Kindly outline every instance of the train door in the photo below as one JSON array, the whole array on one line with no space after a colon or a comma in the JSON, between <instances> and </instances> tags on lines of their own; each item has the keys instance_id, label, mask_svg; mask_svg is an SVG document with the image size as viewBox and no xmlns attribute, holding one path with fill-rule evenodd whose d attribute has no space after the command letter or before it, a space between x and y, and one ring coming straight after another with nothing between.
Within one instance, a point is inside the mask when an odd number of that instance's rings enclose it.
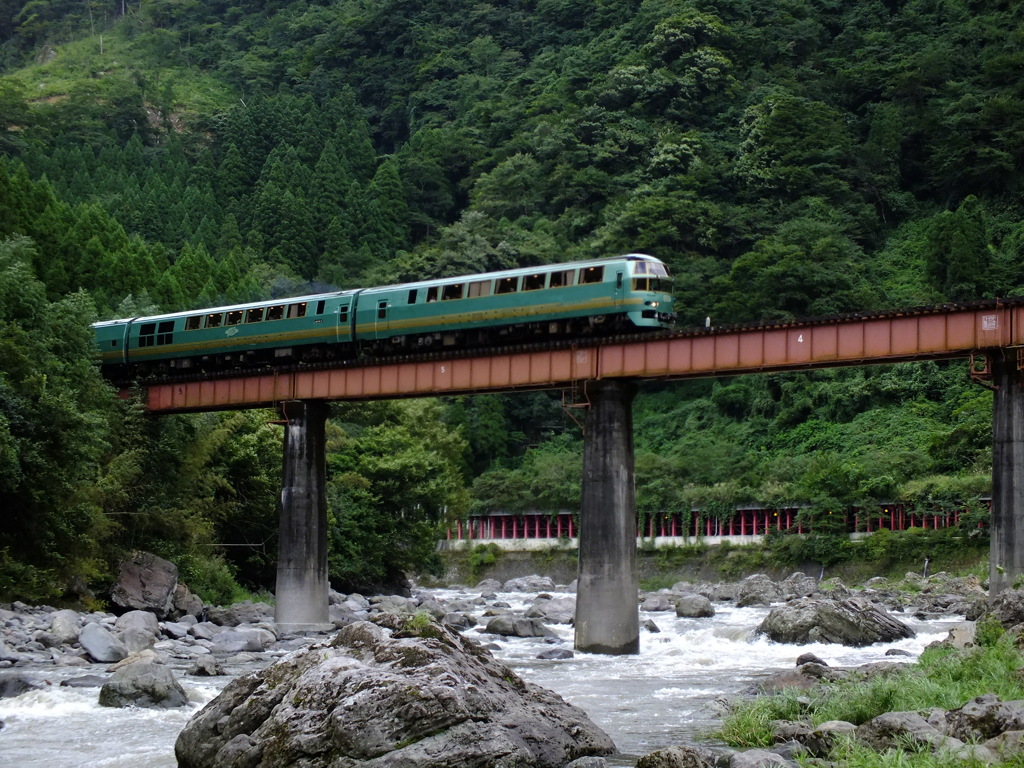
<instances>
[{"instance_id":1,"label":"train door","mask_svg":"<svg viewBox=\"0 0 1024 768\"><path fill-rule=\"evenodd\" d=\"M386 300L378 300L375 318L375 334L378 338L382 336L386 336L389 325L389 316L390 302Z\"/></svg>"},{"instance_id":2,"label":"train door","mask_svg":"<svg viewBox=\"0 0 1024 768\"><path fill-rule=\"evenodd\" d=\"M616 270L615 282L615 286L613 295L614 299L614 306L617 308L622 306L628 277L625 272L625 266Z\"/></svg>"}]
</instances>

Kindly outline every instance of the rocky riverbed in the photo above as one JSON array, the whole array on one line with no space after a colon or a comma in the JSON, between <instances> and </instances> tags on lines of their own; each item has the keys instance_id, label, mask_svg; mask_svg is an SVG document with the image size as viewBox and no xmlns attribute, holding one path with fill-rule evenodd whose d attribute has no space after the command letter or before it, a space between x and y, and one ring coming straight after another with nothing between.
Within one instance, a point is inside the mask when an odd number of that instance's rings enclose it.
<instances>
[{"instance_id":1,"label":"rocky riverbed","mask_svg":"<svg viewBox=\"0 0 1024 768\"><path fill-rule=\"evenodd\" d=\"M352 660L357 654L336 644L340 631L324 635L278 636L269 606L251 602L219 609L186 599L166 604L162 620L153 610L123 608L121 613L79 613L17 604L0 609L0 667L0 696L28 697L45 685L81 686L105 706L168 707L175 712L194 707L197 687L212 696L231 679L267 674L267 669L293 667L311 653ZM432 645L467 645L488 657L487 645L516 642L513 638L534 638L537 658L555 659L572 657L570 622L574 609L571 585L560 588L540 576L503 583L487 582L440 597L434 590L393 596L331 595L330 617L336 629L352 633L373 633L382 648L396 641L419 648L415 669L447 669L449 676L417 710L404 700L405 711L440 713L441 723L427 735L399 722L374 749L357 748L336 765L459 765L448 758L441 762L389 762L389 756L432 737L433 753L423 745L423 755L439 754L437 733L482 716L453 693L450 701L438 691L464 691L481 683L454 675L466 663L434 656ZM889 590L870 584L854 593L837 583L819 585L812 579L797 574L781 582L757 576L732 584L678 584L670 590L640 596L647 635L654 638L660 622L705 620L713 611L760 605L768 613L807 603L832 606L823 616L842 615L858 634L865 629L855 618L884 616L883 629L902 624L899 617L926 619L977 613L986 596L977 580L937 577L913 581L912 591ZM610 757L585 713L564 716L564 732L591 733L578 743L542 756L510 745L507 734L478 742L491 744L495 755L511 755L509 764L561 766L577 758L589 765L634 763ZM260 762L254 756L268 753L266 744L255 750L265 734L281 733L281 725L270 726L266 719L222 724L233 733L219 748L241 736L219 765L288 765L294 762ZM747 758L722 749L692 754L692 759L727 764ZM305 723L316 718L309 709L293 708L291 726L313 734ZM371 706L387 706L385 684L362 689L376 692ZM843 641L827 623L817 638ZM560 737L542 730L536 739L553 745ZM798 611L792 625L807 624L807 611ZM225 690L221 704L213 701L205 712L215 711L231 694ZM401 692L428 686L390 684ZM481 705L494 711L513 707L507 703ZM525 731L529 718L521 714L514 724ZM334 737L344 719L335 709ZM501 595L521 595L515 608ZM182 765L203 764L184 754ZM308 743L323 743L324 735L307 737ZM463 745L468 741L464 733L456 740ZM342 697L349 700L358 684ZM5 734L0 730L0 752Z\"/></svg>"}]
</instances>

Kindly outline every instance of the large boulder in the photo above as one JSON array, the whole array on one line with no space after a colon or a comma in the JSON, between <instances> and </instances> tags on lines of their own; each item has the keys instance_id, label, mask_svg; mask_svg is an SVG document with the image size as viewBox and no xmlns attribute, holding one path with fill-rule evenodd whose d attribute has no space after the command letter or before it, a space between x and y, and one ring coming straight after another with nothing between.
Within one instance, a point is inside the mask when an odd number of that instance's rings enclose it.
<instances>
[{"instance_id":1,"label":"large boulder","mask_svg":"<svg viewBox=\"0 0 1024 768\"><path fill-rule=\"evenodd\" d=\"M91 622L85 625L79 633L79 642L83 649L94 661L104 663L117 662L127 657L129 652L125 644L105 627L95 622Z\"/></svg>"},{"instance_id":2,"label":"large boulder","mask_svg":"<svg viewBox=\"0 0 1024 768\"><path fill-rule=\"evenodd\" d=\"M100 690L99 699L100 706L111 707L134 707L165 709L183 706L188 703L187 695L169 668L153 662L141 661L118 668Z\"/></svg>"},{"instance_id":3,"label":"large boulder","mask_svg":"<svg viewBox=\"0 0 1024 768\"><path fill-rule=\"evenodd\" d=\"M79 613L69 609L55 611L52 615L49 632L57 639L59 644L70 644L77 641L81 625L81 617Z\"/></svg>"},{"instance_id":4,"label":"large boulder","mask_svg":"<svg viewBox=\"0 0 1024 768\"><path fill-rule=\"evenodd\" d=\"M150 553L138 552L130 559L121 564L117 580L111 590L111 600L115 605L131 610L143 610L152 612L160 619L169 618L173 610L173 600L178 581L178 570L174 564Z\"/></svg>"},{"instance_id":5,"label":"large boulder","mask_svg":"<svg viewBox=\"0 0 1024 768\"><path fill-rule=\"evenodd\" d=\"M532 618L516 617L509 615L501 615L490 619L485 628L486 633L512 637L548 637L557 638L558 634L545 625L541 620Z\"/></svg>"},{"instance_id":6,"label":"large boulder","mask_svg":"<svg viewBox=\"0 0 1024 768\"><path fill-rule=\"evenodd\" d=\"M756 634L766 636L774 642L804 644L819 642L861 647L879 642L890 642L901 639L914 637L916 633L907 625L892 617L883 609L861 598L850 598L843 600L804 598L774 608L757 628Z\"/></svg>"},{"instance_id":7,"label":"large boulder","mask_svg":"<svg viewBox=\"0 0 1024 768\"><path fill-rule=\"evenodd\" d=\"M503 586L503 591L508 592L541 592L554 591L556 586L551 578L546 576L530 575L511 579L505 582Z\"/></svg>"},{"instance_id":8,"label":"large boulder","mask_svg":"<svg viewBox=\"0 0 1024 768\"><path fill-rule=\"evenodd\" d=\"M736 599L737 606L744 607L759 605L769 605L773 602L780 600L780 589L770 577L765 574L753 574L743 579L737 586Z\"/></svg>"},{"instance_id":9,"label":"large boulder","mask_svg":"<svg viewBox=\"0 0 1024 768\"><path fill-rule=\"evenodd\" d=\"M480 647L435 623L424 626L386 615L373 623L361 621L341 629L330 643L295 653L267 668L235 679L183 728L174 746L179 768L240 768L361 766L405 768L491 766L498 768L560 768L576 757L614 753L613 741L579 709L565 702L558 695L523 680Z\"/></svg>"},{"instance_id":10,"label":"large boulder","mask_svg":"<svg viewBox=\"0 0 1024 768\"><path fill-rule=\"evenodd\" d=\"M680 597L677 601L675 607L676 616L687 618L703 618L712 617L716 614L714 608L708 598L699 594L688 594Z\"/></svg>"}]
</instances>

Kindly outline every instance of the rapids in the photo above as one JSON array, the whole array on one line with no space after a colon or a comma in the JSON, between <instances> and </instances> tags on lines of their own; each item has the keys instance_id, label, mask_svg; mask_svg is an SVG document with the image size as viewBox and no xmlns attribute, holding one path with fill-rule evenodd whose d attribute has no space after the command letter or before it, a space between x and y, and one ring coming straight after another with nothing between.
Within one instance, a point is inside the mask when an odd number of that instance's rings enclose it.
<instances>
[{"instance_id":1,"label":"rapids","mask_svg":"<svg viewBox=\"0 0 1024 768\"><path fill-rule=\"evenodd\" d=\"M750 637L768 608L740 608L716 602L716 616L709 619L677 619L673 613L641 613L641 620L652 619L661 632L642 631L639 655L614 657L578 653L570 660L537 660L536 655L551 645L540 639L498 638L481 634L485 619L465 634L500 646L493 654L527 680L549 688L586 711L613 739L623 755L608 759L612 766L630 766L643 754L675 744L707 743L716 722L714 700L741 692L760 676L792 667L800 653L812 652L833 666L852 666L877 660L913 661L928 643L942 639L961 616L926 622L899 616L919 633L916 638L858 649L829 645L781 645ZM175 738L188 719L219 692L229 678L196 678L182 674L187 663L171 660L178 678L190 696L191 706L178 710L110 709L97 705L98 689L62 687L59 681L94 672L88 668L18 667L12 670L49 683L44 688L0 701L0 765L24 768L173 768L176 764L173 751ZM439 599L473 599L480 594L476 590L426 590ZM498 598L519 609L533 601L533 594L499 593ZM550 625L564 641L564 647L572 648L572 626ZM885 657L889 647L909 651L910 657ZM251 663L226 667L234 675L256 667Z\"/></svg>"}]
</instances>

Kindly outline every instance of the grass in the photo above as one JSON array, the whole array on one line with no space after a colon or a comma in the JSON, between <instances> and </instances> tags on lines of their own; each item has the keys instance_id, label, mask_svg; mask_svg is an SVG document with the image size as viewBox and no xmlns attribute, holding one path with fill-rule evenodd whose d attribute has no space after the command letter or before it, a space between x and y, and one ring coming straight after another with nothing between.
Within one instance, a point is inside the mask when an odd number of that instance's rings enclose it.
<instances>
[{"instance_id":1,"label":"grass","mask_svg":"<svg viewBox=\"0 0 1024 768\"><path fill-rule=\"evenodd\" d=\"M930 708L957 709L980 694L993 693L1008 701L1024 698L1024 681L1016 674L1024 662L1010 635L1003 634L1000 627L993 622L979 624L978 642L983 645L961 652L945 649L925 650L918 663L893 673L880 675L865 680L851 679L810 691L784 692L775 696L763 696L740 703L725 720L715 736L736 747L769 747L774 743L773 720L803 720L815 726L830 720L844 720L858 725L886 712L926 710ZM933 755L893 749L881 754L853 743L840 746L839 764L847 768L929 768L946 764ZM1024 759L1020 759L1003 766L1024 766Z\"/></svg>"},{"instance_id":2,"label":"grass","mask_svg":"<svg viewBox=\"0 0 1024 768\"><path fill-rule=\"evenodd\" d=\"M22 83L27 98L41 102L56 100L81 91L86 86L94 86L97 97L102 98L110 91L120 88L125 81L143 83L145 100L167 102L176 111L191 113L206 113L218 111L235 101L233 90L223 81L185 63L174 65L172 60L183 58L174 53L163 59L154 58L152 40L136 44L115 29L101 35L94 35L52 46L53 55L48 60L32 64L6 74L6 79Z\"/></svg>"}]
</instances>

